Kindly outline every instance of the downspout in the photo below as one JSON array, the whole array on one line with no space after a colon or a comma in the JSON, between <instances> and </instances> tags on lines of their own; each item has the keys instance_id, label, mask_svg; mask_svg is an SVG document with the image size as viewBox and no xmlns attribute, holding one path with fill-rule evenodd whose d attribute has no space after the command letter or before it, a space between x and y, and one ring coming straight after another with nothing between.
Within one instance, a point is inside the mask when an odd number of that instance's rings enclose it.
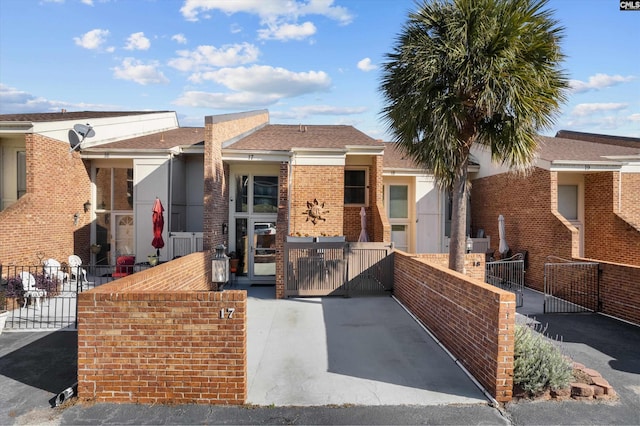
<instances>
[{"instance_id":1,"label":"downspout","mask_svg":"<svg viewBox=\"0 0 640 426\"><path fill-rule=\"evenodd\" d=\"M167 224L167 239L170 246L171 242L171 232L172 226L171 222L172 214L171 215L172 207L173 181L173 162L175 156L173 152L170 152L169 159L169 189L168 193ZM168 261L169 254L168 247L167 250L167 259Z\"/></svg>"}]
</instances>

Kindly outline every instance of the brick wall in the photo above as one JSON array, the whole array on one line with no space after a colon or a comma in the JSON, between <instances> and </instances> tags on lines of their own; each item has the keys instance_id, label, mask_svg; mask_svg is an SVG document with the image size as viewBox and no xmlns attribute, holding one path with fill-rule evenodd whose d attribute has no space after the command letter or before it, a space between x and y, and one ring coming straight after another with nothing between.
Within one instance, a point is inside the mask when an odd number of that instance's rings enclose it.
<instances>
[{"instance_id":1,"label":"brick wall","mask_svg":"<svg viewBox=\"0 0 640 426\"><path fill-rule=\"evenodd\" d=\"M45 259L54 258L61 262L67 260L68 256L75 253L85 260L89 261L90 213L84 213L83 205L91 196L90 175L88 169L80 158L78 152L70 153L68 143L28 133L25 137L27 177L27 193L16 202L0 213L0 264L34 265L39 263L38 253ZM74 213L78 213L78 224L74 225Z\"/></svg>"},{"instance_id":2,"label":"brick wall","mask_svg":"<svg viewBox=\"0 0 640 426\"><path fill-rule=\"evenodd\" d=\"M584 256L588 258L632 265L640 266L640 229L633 226L630 222L637 218L640 207L636 207L640 200L640 181L635 175L615 173L596 173L585 175L585 245ZM622 192L618 193L622 179ZM636 221L636 226L640 225L640 221Z\"/></svg>"},{"instance_id":3,"label":"brick wall","mask_svg":"<svg viewBox=\"0 0 640 426\"><path fill-rule=\"evenodd\" d=\"M206 124L205 129L204 175L203 224L203 251L213 251L217 245L222 244L228 247L228 234L222 234L222 224L228 222L228 216L229 196L228 191L229 165L222 162L222 146L217 133L218 129L211 124Z\"/></svg>"},{"instance_id":4,"label":"brick wall","mask_svg":"<svg viewBox=\"0 0 640 426\"><path fill-rule=\"evenodd\" d=\"M542 291L544 286L544 264L549 255L569 259L578 252L579 242L578 232L557 211L557 173L535 167L529 175L502 174L474 180L472 184L471 204L472 235L476 234L477 230L481 228L491 237L491 248L497 255L499 243L498 217L501 213L505 217L506 239L513 253L523 250L528 251L528 268L525 275L526 285Z\"/></svg>"},{"instance_id":5,"label":"brick wall","mask_svg":"<svg viewBox=\"0 0 640 426\"><path fill-rule=\"evenodd\" d=\"M484 282L485 278L485 253L470 253L465 255L465 260L464 264L465 270L465 275L471 278ZM420 254L413 254L412 257L422 259L428 262L448 269L449 259L449 253L422 253Z\"/></svg>"},{"instance_id":6,"label":"brick wall","mask_svg":"<svg viewBox=\"0 0 640 426\"><path fill-rule=\"evenodd\" d=\"M575 258L574 261L598 261L600 270L598 287L599 291L600 311L606 314L640 325L640 266L612 263L599 260L580 258ZM574 281L572 283L574 293L580 294L580 288L574 288L579 281ZM589 292L588 288L582 291Z\"/></svg>"},{"instance_id":7,"label":"brick wall","mask_svg":"<svg viewBox=\"0 0 640 426\"><path fill-rule=\"evenodd\" d=\"M620 173L621 185L621 203L620 212L632 221L637 227L640 226L640 173Z\"/></svg>"},{"instance_id":8,"label":"brick wall","mask_svg":"<svg viewBox=\"0 0 640 426\"><path fill-rule=\"evenodd\" d=\"M344 166L304 166L293 166L291 177L292 187L290 197L291 202L290 223L290 234L296 234L314 236L326 235L331 236L343 235L344 229ZM316 199L320 205L325 204L322 209L327 212L323 215L324 220L317 220L315 225L306 213L309 208L307 203L313 203Z\"/></svg>"},{"instance_id":9,"label":"brick wall","mask_svg":"<svg viewBox=\"0 0 640 426\"><path fill-rule=\"evenodd\" d=\"M515 313L515 295L430 262L423 258L414 257L402 252L395 252L394 294L443 344L458 360L485 388L498 402L508 402L512 399Z\"/></svg>"},{"instance_id":10,"label":"brick wall","mask_svg":"<svg viewBox=\"0 0 640 426\"><path fill-rule=\"evenodd\" d=\"M211 273L209 253L195 253L144 271L131 275L80 294L78 304L78 398L100 402L153 404L157 403L244 404L247 393L246 291L228 291L220 292L209 291ZM229 308L235 309L229 319Z\"/></svg>"},{"instance_id":11,"label":"brick wall","mask_svg":"<svg viewBox=\"0 0 640 426\"><path fill-rule=\"evenodd\" d=\"M289 163L284 162L280 164L279 177L279 194L276 230L284 230L288 229L289 223L289 214L288 210L289 194L288 190L289 174ZM276 232L276 299L284 298L284 293L285 289L284 282L284 244L286 237L286 232Z\"/></svg>"}]
</instances>

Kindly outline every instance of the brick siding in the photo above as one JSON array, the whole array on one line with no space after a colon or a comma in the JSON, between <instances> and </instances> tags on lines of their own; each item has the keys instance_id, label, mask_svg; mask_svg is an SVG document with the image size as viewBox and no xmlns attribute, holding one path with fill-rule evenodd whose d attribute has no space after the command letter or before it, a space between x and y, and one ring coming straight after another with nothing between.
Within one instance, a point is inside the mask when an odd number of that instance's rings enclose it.
<instances>
[{"instance_id":1,"label":"brick siding","mask_svg":"<svg viewBox=\"0 0 640 426\"><path fill-rule=\"evenodd\" d=\"M640 266L612 263L599 260L599 269L600 267L598 290L599 294L600 308L600 312L640 325ZM580 293L581 288L574 288L579 281L573 281L574 293ZM595 261L592 259L574 258L577 261ZM585 292L589 290L584 289Z\"/></svg>"},{"instance_id":2,"label":"brick siding","mask_svg":"<svg viewBox=\"0 0 640 426\"><path fill-rule=\"evenodd\" d=\"M13 204L0 213L0 264L31 265L39 264L39 254L43 259L52 258L65 262L69 255L77 254L85 261L89 261L90 213L84 213L83 204L91 198L91 190L89 169L80 158L78 152L70 153L68 143L33 134L26 134L25 139L27 178L27 193ZM74 226L74 216L78 213L78 224Z\"/></svg>"},{"instance_id":3,"label":"brick siding","mask_svg":"<svg viewBox=\"0 0 640 426\"><path fill-rule=\"evenodd\" d=\"M511 174L503 174L477 179L472 182L471 208L472 212L472 235L475 235L478 229L484 229L486 235L491 236L491 248L497 256L499 243L498 217L501 213L505 217L506 239L513 253L523 250L528 251L528 268L525 275L526 285L542 291L544 286L544 264L548 256L552 255L567 259L578 253L578 233L557 211L557 173L535 168L528 177Z\"/></svg>"},{"instance_id":4,"label":"brick siding","mask_svg":"<svg viewBox=\"0 0 640 426\"><path fill-rule=\"evenodd\" d=\"M610 262L640 266L640 229L624 219L636 220L635 225L640 225L638 218L640 198L640 174L631 175L627 173L620 175L620 173L596 173L585 175L585 234L584 238L585 244L584 257ZM623 182L621 195L618 190L621 177Z\"/></svg>"},{"instance_id":5,"label":"brick siding","mask_svg":"<svg viewBox=\"0 0 640 426\"><path fill-rule=\"evenodd\" d=\"M503 403L512 400L515 312L515 295L453 271L434 263L430 263L426 258L420 258L401 252L395 252L394 294L442 343L496 400ZM484 269L484 262L480 256L480 263ZM436 258L439 264L443 260Z\"/></svg>"},{"instance_id":6,"label":"brick siding","mask_svg":"<svg viewBox=\"0 0 640 426\"><path fill-rule=\"evenodd\" d=\"M78 395L80 399L101 402L154 404L152 403L244 404L247 394L246 291L227 291L221 292L209 291L211 287L210 255L206 253L194 253L175 260L120 279L80 294L78 302ZM233 316L228 319L228 308L234 308ZM223 309L227 318L220 318Z\"/></svg>"}]
</instances>

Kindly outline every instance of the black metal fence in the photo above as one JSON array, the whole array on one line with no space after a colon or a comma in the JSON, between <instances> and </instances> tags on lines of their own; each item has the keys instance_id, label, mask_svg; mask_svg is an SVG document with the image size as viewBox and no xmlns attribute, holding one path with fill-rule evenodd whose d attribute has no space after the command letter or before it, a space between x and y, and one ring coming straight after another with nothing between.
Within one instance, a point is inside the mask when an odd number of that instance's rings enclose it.
<instances>
[{"instance_id":1,"label":"black metal fence","mask_svg":"<svg viewBox=\"0 0 640 426\"><path fill-rule=\"evenodd\" d=\"M77 329L77 294L113 280L118 276L129 274L150 267L146 265L135 265L126 270L121 267L105 265L82 265L77 267L59 266L12 266L0 265L0 311L6 309L8 313L5 325L5 330L20 330Z\"/></svg>"}]
</instances>

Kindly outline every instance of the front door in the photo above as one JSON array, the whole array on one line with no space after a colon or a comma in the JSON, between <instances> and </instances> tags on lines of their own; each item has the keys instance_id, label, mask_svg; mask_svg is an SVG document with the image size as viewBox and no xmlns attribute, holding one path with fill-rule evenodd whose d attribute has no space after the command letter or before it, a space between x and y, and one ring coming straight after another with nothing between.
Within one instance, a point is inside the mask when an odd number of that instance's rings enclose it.
<instances>
[{"instance_id":1,"label":"front door","mask_svg":"<svg viewBox=\"0 0 640 426\"><path fill-rule=\"evenodd\" d=\"M271 221L258 220L252 220L253 237L251 238L252 244L249 251L251 258L249 262L250 267L249 276L253 280L269 279L275 279L276 261L275 239L276 235L276 221L275 218Z\"/></svg>"},{"instance_id":2,"label":"front door","mask_svg":"<svg viewBox=\"0 0 640 426\"><path fill-rule=\"evenodd\" d=\"M278 204L278 166L272 165L255 165L250 167L236 164L231 170L230 189L230 247L232 258L237 259L237 266L234 266L236 277L242 277L247 280L268 283L275 282L275 240Z\"/></svg>"},{"instance_id":3,"label":"front door","mask_svg":"<svg viewBox=\"0 0 640 426\"><path fill-rule=\"evenodd\" d=\"M112 251L112 264L115 264L116 258L122 255L130 255L134 254L134 221L132 213L113 213L113 223L115 223L115 229L114 238L111 246L116 248Z\"/></svg>"}]
</instances>

